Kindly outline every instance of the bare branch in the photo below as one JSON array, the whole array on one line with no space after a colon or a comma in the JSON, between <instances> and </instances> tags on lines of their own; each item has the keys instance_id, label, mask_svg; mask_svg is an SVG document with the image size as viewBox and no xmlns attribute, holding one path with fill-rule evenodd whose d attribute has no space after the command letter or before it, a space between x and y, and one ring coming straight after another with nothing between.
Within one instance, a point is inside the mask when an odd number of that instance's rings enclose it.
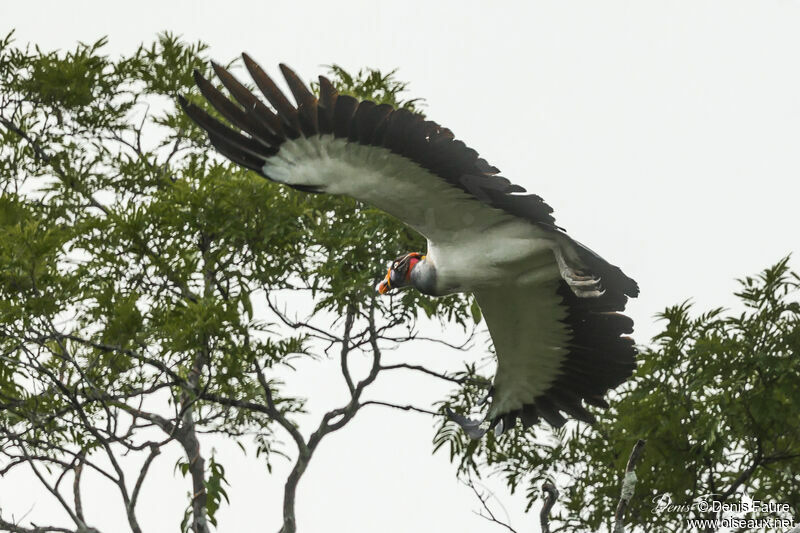
<instances>
[{"instance_id":1,"label":"bare branch","mask_svg":"<svg viewBox=\"0 0 800 533\"><path fill-rule=\"evenodd\" d=\"M375 381L381 369L381 352L377 342L378 335L375 323L375 308L373 303L367 316L368 324L369 342L373 359L370 371L366 377L353 386L350 400L344 407L331 410L324 415L317 428L309 438L307 444L299 436L298 445L300 452L293 468L288 477L284 487L284 504L283 508L284 520L280 533L296 533L295 501L297 486L316 448L326 435L339 429L348 423L355 415L361 406L359 400L365 388ZM260 376L262 387L268 390L264 377ZM303 442L302 448L299 442Z\"/></svg>"},{"instance_id":2,"label":"bare branch","mask_svg":"<svg viewBox=\"0 0 800 533\"><path fill-rule=\"evenodd\" d=\"M73 469L74 474L73 489L74 505L76 514L81 521L85 522L80 491L80 485L83 468L83 463L85 456L84 452L82 450L77 457L77 464Z\"/></svg>"},{"instance_id":3,"label":"bare branch","mask_svg":"<svg viewBox=\"0 0 800 533\"><path fill-rule=\"evenodd\" d=\"M517 533L516 529L512 528L509 524L498 519L493 512L488 504L488 499L494 495L487 489L488 495L482 493L475 485L473 480L470 477L465 483L473 492L480 502L482 507L482 511L473 511L474 513L490 522L494 523L513 533Z\"/></svg>"},{"instance_id":4,"label":"bare branch","mask_svg":"<svg viewBox=\"0 0 800 533\"><path fill-rule=\"evenodd\" d=\"M400 343L418 340L442 345L460 351L466 351L472 348L472 344L477 332L477 325L473 325L465 340L459 344L451 343L444 340L420 335L415 333L402 337L395 337L383 336L380 337L393 342Z\"/></svg>"},{"instance_id":5,"label":"bare branch","mask_svg":"<svg viewBox=\"0 0 800 533\"><path fill-rule=\"evenodd\" d=\"M627 463L619 502L615 513L613 533L624 533L624 520L627 509L634 494L637 479L635 472L635 468L643 452L646 441L640 439L636 443L633 448Z\"/></svg>"},{"instance_id":6,"label":"bare branch","mask_svg":"<svg viewBox=\"0 0 800 533\"><path fill-rule=\"evenodd\" d=\"M551 481L547 480L542 484L542 490L545 494L542 508L540 512L540 524L542 533L550 533L549 519L549 515L559 496L559 492L556 487Z\"/></svg>"},{"instance_id":7,"label":"bare branch","mask_svg":"<svg viewBox=\"0 0 800 533\"><path fill-rule=\"evenodd\" d=\"M350 335L353 324L355 312L350 305L348 307L345 319L344 332L340 356L341 364L341 370L351 395L354 393L355 389L352 378L350 374L348 363L348 357L350 349Z\"/></svg>"},{"instance_id":8,"label":"bare branch","mask_svg":"<svg viewBox=\"0 0 800 533\"><path fill-rule=\"evenodd\" d=\"M141 469L131 496L130 505L131 510L135 509L141 488L150 466L155 458L160 454L160 447L154 443L151 446L151 450L144 463Z\"/></svg>"},{"instance_id":9,"label":"bare branch","mask_svg":"<svg viewBox=\"0 0 800 533\"><path fill-rule=\"evenodd\" d=\"M410 405L399 405L381 401L370 400L360 404L361 407L372 405L384 406L395 409L408 411L412 411L433 416L438 416L441 414L434 411L429 410L417 407Z\"/></svg>"},{"instance_id":10,"label":"bare branch","mask_svg":"<svg viewBox=\"0 0 800 533\"><path fill-rule=\"evenodd\" d=\"M42 484L55 498L61 505L62 507L79 528L86 528L86 524L79 518L57 490L51 485L47 481L41 473L36 467L34 462L31 458L27 456L27 452L22 448L23 452L26 456L28 465Z\"/></svg>"},{"instance_id":11,"label":"bare branch","mask_svg":"<svg viewBox=\"0 0 800 533\"><path fill-rule=\"evenodd\" d=\"M271 311L276 314L281 321L287 326L293 329L300 329L304 328L315 332L320 335L322 339L332 340L338 342L342 342L342 339L331 334L306 322L294 320L292 320L283 312L279 310L269 297L267 297L266 301Z\"/></svg>"},{"instance_id":12,"label":"bare branch","mask_svg":"<svg viewBox=\"0 0 800 533\"><path fill-rule=\"evenodd\" d=\"M462 384L468 381L462 378L457 378L431 370L423 366L404 363L397 364L381 366L381 370L406 369L421 372L434 377L457 384Z\"/></svg>"},{"instance_id":13,"label":"bare branch","mask_svg":"<svg viewBox=\"0 0 800 533\"><path fill-rule=\"evenodd\" d=\"M0 530L12 533L78 533L77 531L65 528L52 526L38 526L34 525L30 528L17 525L17 524L6 521L0 518ZM84 530L88 532L93 531L98 531L93 528Z\"/></svg>"},{"instance_id":14,"label":"bare branch","mask_svg":"<svg viewBox=\"0 0 800 533\"><path fill-rule=\"evenodd\" d=\"M285 417L283 413L277 408L274 402L271 389L257 360L254 360L254 365L256 372L257 379L261 387L267 402L267 410L263 411L271 417L288 432L294 441L298 449L299 454L308 454L307 446L304 438L295 425Z\"/></svg>"}]
</instances>

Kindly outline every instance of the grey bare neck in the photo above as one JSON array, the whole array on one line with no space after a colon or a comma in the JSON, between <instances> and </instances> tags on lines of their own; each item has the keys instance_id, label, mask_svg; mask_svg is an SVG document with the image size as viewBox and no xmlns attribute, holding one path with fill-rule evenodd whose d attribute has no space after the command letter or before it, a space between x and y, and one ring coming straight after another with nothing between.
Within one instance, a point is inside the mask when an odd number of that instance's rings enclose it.
<instances>
[{"instance_id":1,"label":"grey bare neck","mask_svg":"<svg viewBox=\"0 0 800 533\"><path fill-rule=\"evenodd\" d=\"M436 268L430 258L425 258L417 263L412 270L410 276L412 286L421 292L428 295L434 296L438 295L436 288Z\"/></svg>"}]
</instances>

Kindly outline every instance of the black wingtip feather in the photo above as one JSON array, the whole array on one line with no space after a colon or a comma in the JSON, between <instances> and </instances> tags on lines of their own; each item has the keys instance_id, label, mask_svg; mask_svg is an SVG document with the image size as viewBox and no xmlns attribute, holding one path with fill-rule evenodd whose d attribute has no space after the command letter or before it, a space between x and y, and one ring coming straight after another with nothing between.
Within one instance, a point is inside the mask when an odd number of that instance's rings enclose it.
<instances>
[{"instance_id":1,"label":"black wingtip feather","mask_svg":"<svg viewBox=\"0 0 800 533\"><path fill-rule=\"evenodd\" d=\"M335 137L340 138L348 138L349 136L353 117L360 102L353 97L348 95L340 95L336 101L336 105L334 109L333 120L333 132Z\"/></svg>"},{"instance_id":2,"label":"black wingtip feather","mask_svg":"<svg viewBox=\"0 0 800 533\"><path fill-rule=\"evenodd\" d=\"M235 78L228 70L216 63L212 62L212 66L217 76L225 87L244 109L247 114L260 126L258 134L271 144L276 145L281 143L283 139L282 127L280 119L262 102L248 89Z\"/></svg>"},{"instance_id":3,"label":"black wingtip feather","mask_svg":"<svg viewBox=\"0 0 800 533\"><path fill-rule=\"evenodd\" d=\"M293 70L283 63L280 63L279 66L284 78L298 105L309 104L316 101L316 97L312 94L306 85Z\"/></svg>"},{"instance_id":4,"label":"black wingtip feather","mask_svg":"<svg viewBox=\"0 0 800 533\"><path fill-rule=\"evenodd\" d=\"M546 397L541 397L536 400L537 410L541 417L545 419L551 426L558 428L562 427L566 422L566 418L562 416L556 406Z\"/></svg>"},{"instance_id":5,"label":"black wingtip feather","mask_svg":"<svg viewBox=\"0 0 800 533\"><path fill-rule=\"evenodd\" d=\"M212 106L227 120L237 128L246 132L254 139L264 145L270 153L276 144L280 142L280 138L275 135L259 121L255 119L253 114L245 111L227 97L197 71L195 71L195 81L201 93Z\"/></svg>"},{"instance_id":6,"label":"black wingtip feather","mask_svg":"<svg viewBox=\"0 0 800 533\"><path fill-rule=\"evenodd\" d=\"M306 85L292 69L281 62L279 67L294 97L297 104L298 117L304 136L311 136L318 133L317 103L317 99L310 91Z\"/></svg>"},{"instance_id":7,"label":"black wingtip feather","mask_svg":"<svg viewBox=\"0 0 800 533\"><path fill-rule=\"evenodd\" d=\"M320 95L318 101L318 126L320 134L332 134L334 129L333 122L334 124L333 113L338 93L332 83L325 76L319 76L319 81Z\"/></svg>"},{"instance_id":8,"label":"black wingtip feather","mask_svg":"<svg viewBox=\"0 0 800 533\"><path fill-rule=\"evenodd\" d=\"M264 176L263 170L264 160L256 157L242 150L228 142L225 138L213 133L209 133L209 140L214 147L223 155L235 163L258 173Z\"/></svg>"},{"instance_id":9,"label":"black wingtip feather","mask_svg":"<svg viewBox=\"0 0 800 533\"><path fill-rule=\"evenodd\" d=\"M320 89L320 96L319 100L321 104L323 104L330 109L335 103L335 99L338 93L331 81L326 77L321 75L318 77Z\"/></svg>"},{"instance_id":10,"label":"black wingtip feather","mask_svg":"<svg viewBox=\"0 0 800 533\"><path fill-rule=\"evenodd\" d=\"M243 52L242 56L246 67L251 76L262 93L272 105L275 109L283 122L285 133L292 139L296 138L300 136L300 125L297 116L297 111L295 108L273 81L260 66L247 54Z\"/></svg>"},{"instance_id":11,"label":"black wingtip feather","mask_svg":"<svg viewBox=\"0 0 800 533\"><path fill-rule=\"evenodd\" d=\"M277 152L277 148L273 147L269 147L242 134L231 129L210 115L204 110L194 104L186 102L185 97L181 104L187 115L210 135L215 135L220 138L225 139L227 143L246 153L258 158L265 158Z\"/></svg>"}]
</instances>

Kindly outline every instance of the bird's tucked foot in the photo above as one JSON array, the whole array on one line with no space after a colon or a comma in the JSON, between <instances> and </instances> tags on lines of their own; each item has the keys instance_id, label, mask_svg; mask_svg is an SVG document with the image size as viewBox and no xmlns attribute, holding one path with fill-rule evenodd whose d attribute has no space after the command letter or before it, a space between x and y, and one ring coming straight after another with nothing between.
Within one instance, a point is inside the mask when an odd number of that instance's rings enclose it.
<instances>
[{"instance_id":1,"label":"bird's tucked foot","mask_svg":"<svg viewBox=\"0 0 800 533\"><path fill-rule=\"evenodd\" d=\"M485 420L476 420L468 418L462 415L458 414L447 408L446 413L448 418L459 425L470 438L474 440L478 440L485 435L489 428L485 423L484 425Z\"/></svg>"},{"instance_id":2,"label":"bird's tucked foot","mask_svg":"<svg viewBox=\"0 0 800 533\"><path fill-rule=\"evenodd\" d=\"M605 292L602 287L600 278L591 275L584 272L579 268L569 264L561 250L555 249L554 253L561 276L569 286L575 295L584 298L594 298L602 296Z\"/></svg>"}]
</instances>

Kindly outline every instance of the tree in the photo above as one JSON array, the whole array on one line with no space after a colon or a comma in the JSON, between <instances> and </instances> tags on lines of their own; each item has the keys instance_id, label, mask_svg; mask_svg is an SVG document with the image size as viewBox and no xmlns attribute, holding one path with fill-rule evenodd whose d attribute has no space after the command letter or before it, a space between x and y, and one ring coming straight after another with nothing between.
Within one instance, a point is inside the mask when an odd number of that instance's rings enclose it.
<instances>
[{"instance_id":1,"label":"tree","mask_svg":"<svg viewBox=\"0 0 800 533\"><path fill-rule=\"evenodd\" d=\"M16 525L6 509L0 517L0 531L96 531L82 507L81 479L87 475L101 475L116 487L131 532L140 532L136 504L153 463L166 446L180 446L185 458L177 465L191 486L182 530L204 533L216 525L216 511L226 498L224 467L201 446L204 433L220 433L254 448L269 469L276 454L293 457L293 468L286 482L282 533L295 532L295 488L324 437L348 424L364 406L372 404L437 414L414 406L364 400L364 392L381 372L414 371L457 383L460 379L413 365L383 363L380 351L407 342L425 342L414 329L418 315L463 327L468 339L472 323L469 299L459 296L434 299L409 291L388 301L377 297L373 288L386 263L402 251L423 249L423 240L396 220L347 199L297 193L260 178L220 158L176 105L177 94L192 94L192 69L209 70L203 44L190 45L169 34L117 61L103 55L104 39L63 53L16 47L10 34L0 44L0 265L0 453L3 473L28 466L70 517L72 524ZM279 377L299 358L338 357L349 401L328 411L308 436L293 421L305 400L287 395ZM414 109L415 101L400 98L404 87L391 75L368 70L353 76L335 66L331 71L339 90ZM360 377L352 367L355 359L366 359L368 370ZM293 450L279 445L287 434Z\"/></svg>"},{"instance_id":2,"label":"tree","mask_svg":"<svg viewBox=\"0 0 800 533\"><path fill-rule=\"evenodd\" d=\"M736 315L719 308L695 315L689 301L668 308L659 316L667 325L640 354L638 368L632 380L620 387L610 398L611 409L597 412L598 422L594 427L583 425L552 432L542 429L525 433L516 428L497 438L490 434L485 441L468 441L447 423L439 430L438 445L448 447L466 479L487 471L500 472L511 490L526 486L529 505L539 498L541 481L552 475L562 486L559 509L551 531L611 531L621 483L620 476L632 446L640 438L648 443L637 472L636 496L628 502L630 522L637 531L695 531L688 519L720 516L710 508L707 512L699 502L739 503L745 490L746 498L790 505L794 517L800 516L800 393L800 275L790 270L787 257L758 275L740 280L741 288L736 294L744 310ZM451 402L465 410L475 404L480 392L466 388L455 392ZM772 518L787 514L775 511Z\"/></svg>"},{"instance_id":3,"label":"tree","mask_svg":"<svg viewBox=\"0 0 800 533\"><path fill-rule=\"evenodd\" d=\"M63 53L16 47L10 35L0 42L0 310L0 474L28 467L68 514L70 524L18 524L0 508L0 532L97 531L82 508L82 481L89 475L102 476L115 486L130 530L138 533L137 502L153 464L166 447L180 447L184 458L177 466L190 487L182 530L206 533L216 526L216 512L227 498L224 466L202 446L205 433L219 433L256 452L269 470L276 455L290 458L293 468L285 484L282 532L296 531L295 492L320 443L370 405L422 412L440 421L433 449L447 449L466 482L495 471L504 476L511 490L525 489L530 507L544 493L544 523L550 531L612 529L626 511L638 529L679 531L691 515L657 513L653 499L667 494L676 505L713 492L717 501L732 501L744 487L755 497L789 503L799 513L800 434L798 428L798 278L784 260L755 278L744 279L739 296L746 311L735 316L718 309L693 317L688 302L664 311L667 326L641 354L639 371L610 398L611 410L596 413L599 424L513 430L472 442L444 413L480 411L490 380L473 364L454 374L441 374L421 366L385 363L381 352L403 343L439 341L418 336L416 322L423 317L462 328L469 342L481 312L467 296L431 299L410 290L388 301L375 296L373 286L387 261L402 251L424 249L422 238L389 216L347 199L303 194L267 182L217 156L175 104L177 93L192 93L192 69L209 70L203 44L187 45L169 34L117 61L103 55L104 40ZM337 357L348 401L327 411L309 432L296 425L305 400L288 394L282 381L298 359ZM452 384L455 390L435 409L364 398L365 392L381 372L415 371ZM335 65L330 71L339 91L414 109L420 102L401 99L405 86L389 75L367 69L353 76ZM629 481L638 459L636 497L629 482L620 503L621 471ZM488 517L497 523L482 492L475 492Z\"/></svg>"}]
</instances>

